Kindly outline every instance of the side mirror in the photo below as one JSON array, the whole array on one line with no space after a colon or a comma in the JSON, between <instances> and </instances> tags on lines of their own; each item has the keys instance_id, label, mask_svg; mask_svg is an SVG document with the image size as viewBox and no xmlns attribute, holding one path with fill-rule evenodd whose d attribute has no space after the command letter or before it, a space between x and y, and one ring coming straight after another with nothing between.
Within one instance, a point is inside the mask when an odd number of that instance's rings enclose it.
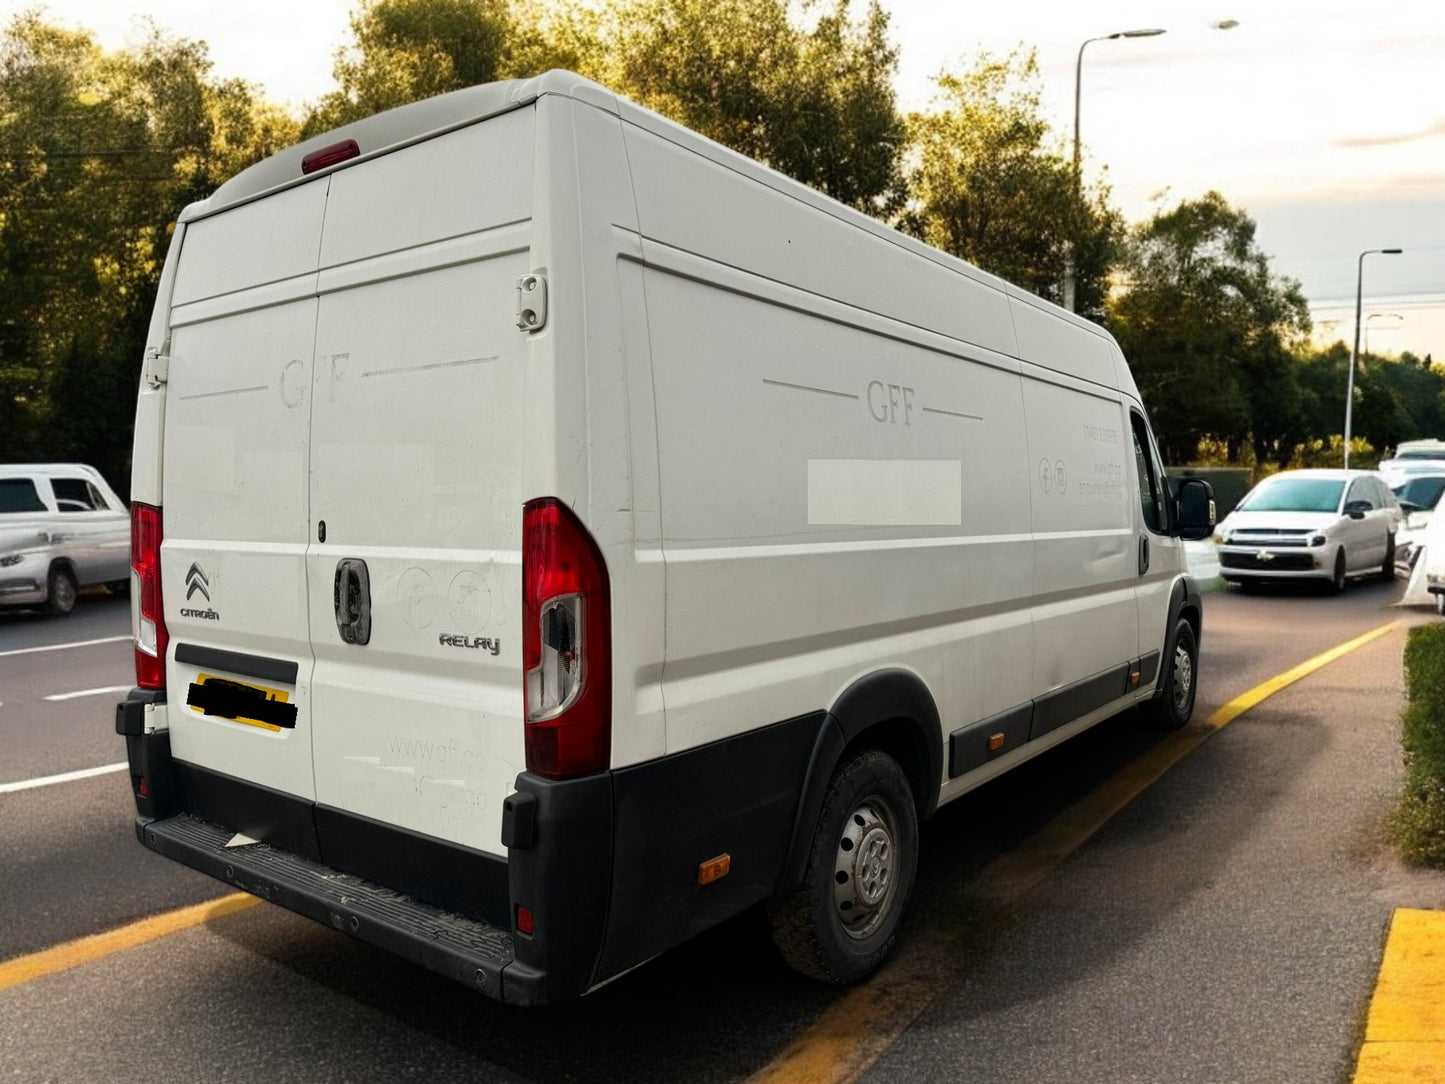
<instances>
[{"instance_id":1,"label":"side mirror","mask_svg":"<svg viewBox=\"0 0 1445 1084\"><path fill-rule=\"evenodd\" d=\"M1178 486L1177 511L1177 532L1179 537L1185 540L1200 540L1210 536L1216 521L1216 512L1212 487L1206 480L1195 478L1182 479Z\"/></svg>"},{"instance_id":2,"label":"side mirror","mask_svg":"<svg viewBox=\"0 0 1445 1084\"><path fill-rule=\"evenodd\" d=\"M1363 519L1365 515L1371 508L1370 502L1363 500L1356 500L1345 503L1344 512L1349 518L1358 520Z\"/></svg>"},{"instance_id":3,"label":"side mirror","mask_svg":"<svg viewBox=\"0 0 1445 1084\"><path fill-rule=\"evenodd\" d=\"M1406 515L1416 512L1421 510L1421 506L1407 500L1402 499L1398 502L1400 510Z\"/></svg>"}]
</instances>

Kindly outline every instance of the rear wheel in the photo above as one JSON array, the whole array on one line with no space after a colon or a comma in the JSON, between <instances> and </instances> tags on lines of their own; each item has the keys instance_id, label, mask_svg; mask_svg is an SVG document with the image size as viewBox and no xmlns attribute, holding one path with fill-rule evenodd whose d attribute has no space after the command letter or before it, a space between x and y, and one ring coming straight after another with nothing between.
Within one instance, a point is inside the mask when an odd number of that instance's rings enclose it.
<instances>
[{"instance_id":1,"label":"rear wheel","mask_svg":"<svg viewBox=\"0 0 1445 1084\"><path fill-rule=\"evenodd\" d=\"M868 749L839 767L830 783L809 852L807 867L801 887L769 905L774 940L788 964L809 977L839 985L857 982L876 970L892 949L899 923L911 895L917 863L918 831L913 794L899 765L885 753Z\"/></svg>"},{"instance_id":2,"label":"rear wheel","mask_svg":"<svg viewBox=\"0 0 1445 1084\"><path fill-rule=\"evenodd\" d=\"M77 587L73 574L61 565L51 569L48 579L47 590L46 610L53 615L62 616L69 614L74 608L77 600Z\"/></svg>"},{"instance_id":3,"label":"rear wheel","mask_svg":"<svg viewBox=\"0 0 1445 1084\"><path fill-rule=\"evenodd\" d=\"M1383 582L1391 582L1395 577L1395 566L1396 544L1395 535L1391 534L1388 537L1386 552L1383 564L1379 574L1379 579Z\"/></svg>"},{"instance_id":4,"label":"rear wheel","mask_svg":"<svg viewBox=\"0 0 1445 1084\"><path fill-rule=\"evenodd\" d=\"M1192 716L1195 701L1198 654L1197 640L1190 622L1182 617L1176 623L1173 647L1167 662L1160 695L1150 703L1148 710L1156 727L1167 730L1179 729L1188 723Z\"/></svg>"}]
</instances>

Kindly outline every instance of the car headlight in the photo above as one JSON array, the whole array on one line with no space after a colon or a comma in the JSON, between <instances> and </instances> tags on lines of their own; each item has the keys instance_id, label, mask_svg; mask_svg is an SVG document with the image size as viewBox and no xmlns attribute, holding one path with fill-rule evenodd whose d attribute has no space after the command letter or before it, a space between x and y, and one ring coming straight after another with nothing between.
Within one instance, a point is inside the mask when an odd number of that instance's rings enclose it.
<instances>
[{"instance_id":1,"label":"car headlight","mask_svg":"<svg viewBox=\"0 0 1445 1084\"><path fill-rule=\"evenodd\" d=\"M1316 535L1310 538L1310 545L1313 547L1321 547L1325 545L1327 540L1325 535Z\"/></svg>"},{"instance_id":2,"label":"car headlight","mask_svg":"<svg viewBox=\"0 0 1445 1084\"><path fill-rule=\"evenodd\" d=\"M1229 542L1229 536L1227 531L1217 531L1212 535L1212 541L1217 545L1227 545Z\"/></svg>"},{"instance_id":3,"label":"car headlight","mask_svg":"<svg viewBox=\"0 0 1445 1084\"><path fill-rule=\"evenodd\" d=\"M20 563L23 559L23 555L19 554L12 554L8 555L0 556L0 568L11 567Z\"/></svg>"}]
</instances>

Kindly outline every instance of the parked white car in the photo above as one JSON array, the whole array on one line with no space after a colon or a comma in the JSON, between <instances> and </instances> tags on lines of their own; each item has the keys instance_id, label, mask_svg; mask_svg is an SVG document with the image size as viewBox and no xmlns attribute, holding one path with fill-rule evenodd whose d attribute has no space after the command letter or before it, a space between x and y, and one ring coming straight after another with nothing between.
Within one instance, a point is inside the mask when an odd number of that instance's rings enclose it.
<instances>
[{"instance_id":1,"label":"parked white car","mask_svg":"<svg viewBox=\"0 0 1445 1084\"><path fill-rule=\"evenodd\" d=\"M1445 465L1430 473L1411 474L1391 488L1400 505L1403 519L1396 536L1396 568L1407 573L1413 568L1423 547L1424 537L1441 497L1445 492Z\"/></svg>"},{"instance_id":2,"label":"parked white car","mask_svg":"<svg viewBox=\"0 0 1445 1084\"><path fill-rule=\"evenodd\" d=\"M1283 471L1260 482L1216 528L1222 577L1228 582L1244 585L1266 581L1308 579L1322 580L1335 592L1343 591L1347 578L1371 574L1387 580L1394 577L1396 534L1401 518L1399 502L1375 472L1335 470Z\"/></svg>"},{"instance_id":3,"label":"parked white car","mask_svg":"<svg viewBox=\"0 0 1445 1084\"><path fill-rule=\"evenodd\" d=\"M128 509L95 468L76 464L22 464L0 466L0 606L44 606L51 614L64 615L74 609L79 588L104 584L120 591L129 584L130 526Z\"/></svg>"}]
</instances>

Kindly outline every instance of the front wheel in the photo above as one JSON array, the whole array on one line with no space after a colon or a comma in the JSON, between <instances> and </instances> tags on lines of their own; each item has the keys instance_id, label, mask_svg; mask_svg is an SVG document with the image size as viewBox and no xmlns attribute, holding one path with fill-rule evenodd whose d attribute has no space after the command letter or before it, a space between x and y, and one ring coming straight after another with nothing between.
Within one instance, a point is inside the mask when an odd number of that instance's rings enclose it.
<instances>
[{"instance_id":1,"label":"front wheel","mask_svg":"<svg viewBox=\"0 0 1445 1084\"><path fill-rule=\"evenodd\" d=\"M58 616L68 615L75 607L78 594L74 577L65 567L56 567L51 570L48 578L46 608L49 613Z\"/></svg>"},{"instance_id":2,"label":"front wheel","mask_svg":"<svg viewBox=\"0 0 1445 1084\"><path fill-rule=\"evenodd\" d=\"M1345 552L1342 547L1337 553L1331 578L1328 585L1329 592L1333 594L1340 594L1345 590L1346 582L1346 570L1347 566Z\"/></svg>"},{"instance_id":3,"label":"front wheel","mask_svg":"<svg viewBox=\"0 0 1445 1084\"><path fill-rule=\"evenodd\" d=\"M768 908L774 940L787 963L805 975L836 985L855 983L870 975L890 953L913 887L918 855L918 831L914 797L899 764L883 752L867 749L838 768L830 783L811 845L804 880L796 890L773 901Z\"/></svg>"},{"instance_id":4,"label":"front wheel","mask_svg":"<svg viewBox=\"0 0 1445 1084\"><path fill-rule=\"evenodd\" d=\"M1181 728L1191 720L1195 702L1198 647L1193 628L1189 621L1181 617L1176 624L1172 651L1169 657L1160 695L1150 703L1150 711L1154 722L1160 729L1173 730Z\"/></svg>"}]
</instances>

